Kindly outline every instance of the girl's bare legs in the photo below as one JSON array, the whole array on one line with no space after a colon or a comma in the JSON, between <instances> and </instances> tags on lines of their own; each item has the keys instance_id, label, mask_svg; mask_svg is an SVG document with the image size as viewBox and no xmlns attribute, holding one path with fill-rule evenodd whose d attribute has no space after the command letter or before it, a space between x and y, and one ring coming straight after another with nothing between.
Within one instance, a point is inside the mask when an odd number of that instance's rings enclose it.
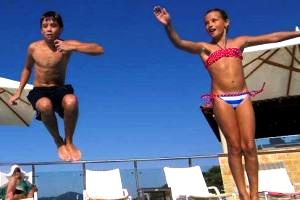
<instances>
[{"instance_id":1,"label":"girl's bare legs","mask_svg":"<svg viewBox=\"0 0 300 200\"><path fill-rule=\"evenodd\" d=\"M236 114L239 126L240 133L241 137L241 144L245 162L245 168L249 182L250 195L250 199L253 200L257 200L258 198L258 161L255 140L255 117L253 107L250 98L246 98L245 101L236 108Z\"/></svg>"},{"instance_id":2,"label":"girl's bare legs","mask_svg":"<svg viewBox=\"0 0 300 200\"><path fill-rule=\"evenodd\" d=\"M216 98L214 102L213 110L215 115L216 120L226 139L228 151L228 161L230 169L239 192L239 198L242 200L249 200L250 198L246 188L244 172L242 161L242 149L241 136L239 128L239 123L237 117L236 111L232 107L232 106L220 99Z\"/></svg>"}]
</instances>

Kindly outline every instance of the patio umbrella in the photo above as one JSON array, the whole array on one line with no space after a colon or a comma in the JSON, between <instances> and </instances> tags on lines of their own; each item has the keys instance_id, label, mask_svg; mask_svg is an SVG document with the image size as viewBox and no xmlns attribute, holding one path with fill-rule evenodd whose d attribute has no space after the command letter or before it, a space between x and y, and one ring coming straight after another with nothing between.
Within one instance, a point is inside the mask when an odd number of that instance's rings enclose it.
<instances>
[{"instance_id":1,"label":"patio umbrella","mask_svg":"<svg viewBox=\"0 0 300 200\"><path fill-rule=\"evenodd\" d=\"M262 86L265 81L266 84L264 90L265 91L253 98L253 100L260 100L276 98L281 97L291 96L295 96L300 95L300 37L279 42L260 45L249 47L244 49L243 56L244 57L243 62L244 71L247 84L250 89L256 89Z\"/></svg>"},{"instance_id":2,"label":"patio umbrella","mask_svg":"<svg viewBox=\"0 0 300 200\"><path fill-rule=\"evenodd\" d=\"M33 117L35 112L26 97L31 89L33 88L33 86L29 84L26 85L19 100L17 101L17 105L9 105L9 101L10 97L14 94L16 90L19 86L19 82L17 81L12 80L0 77L0 125L14 125L29 126Z\"/></svg>"}]
</instances>

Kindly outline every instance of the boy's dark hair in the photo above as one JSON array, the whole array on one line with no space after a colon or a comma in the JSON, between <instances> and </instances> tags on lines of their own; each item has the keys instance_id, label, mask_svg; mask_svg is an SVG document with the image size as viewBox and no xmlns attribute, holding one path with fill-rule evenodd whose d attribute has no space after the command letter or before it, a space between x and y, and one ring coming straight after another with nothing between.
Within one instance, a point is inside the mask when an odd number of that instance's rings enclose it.
<instances>
[{"instance_id":1,"label":"boy's dark hair","mask_svg":"<svg viewBox=\"0 0 300 200\"><path fill-rule=\"evenodd\" d=\"M45 18L51 18L51 19L59 24L60 28L63 28L63 24L62 17L57 12L53 11L48 11L46 12L42 15L42 16L40 20L40 27L42 27L42 23Z\"/></svg>"}]
</instances>

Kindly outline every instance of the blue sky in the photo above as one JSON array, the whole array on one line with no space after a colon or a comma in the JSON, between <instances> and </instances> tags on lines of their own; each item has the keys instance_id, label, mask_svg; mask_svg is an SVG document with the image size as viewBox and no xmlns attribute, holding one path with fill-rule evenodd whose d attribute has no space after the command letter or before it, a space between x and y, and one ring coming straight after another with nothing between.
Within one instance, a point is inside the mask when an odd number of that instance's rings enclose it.
<instances>
[{"instance_id":1,"label":"blue sky","mask_svg":"<svg viewBox=\"0 0 300 200\"><path fill-rule=\"evenodd\" d=\"M199 57L181 51L173 47L169 41L162 26L157 22L152 13L153 6L159 4L166 7L170 12L174 26L182 38L198 41L209 41L203 25L203 14L210 8L218 7L226 10L231 20L230 36L262 34L277 31L291 31L300 23L299 2L295 0L257 0L245 1L233 0L229 1L219 0L206 1L192 0L156 0L67 0L20 1L12 0L0 0L0 11L2 18L0 26L1 48L1 65L0 76L7 78L18 80L23 67L26 50L30 42L41 39L39 24L39 18L45 11L52 10L58 11L62 15L65 26L62 38L98 42L105 48L105 54L99 58L75 53L69 64L67 82L73 84L80 103L80 114L74 140L83 153L83 160L133 158L211 154L221 153L221 147L199 109L201 102L200 95L209 92L210 79ZM42 124L34 119L30 127L0 126L1 141L0 152L0 162L58 161L55 144Z\"/></svg>"}]
</instances>

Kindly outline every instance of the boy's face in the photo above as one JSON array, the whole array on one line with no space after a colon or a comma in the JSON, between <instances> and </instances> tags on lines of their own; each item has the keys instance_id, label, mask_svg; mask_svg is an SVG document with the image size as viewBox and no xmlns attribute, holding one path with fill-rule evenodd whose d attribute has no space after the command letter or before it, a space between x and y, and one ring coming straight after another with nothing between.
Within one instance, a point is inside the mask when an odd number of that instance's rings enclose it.
<instances>
[{"instance_id":1,"label":"boy's face","mask_svg":"<svg viewBox=\"0 0 300 200\"><path fill-rule=\"evenodd\" d=\"M42 22L41 28L41 32L45 40L49 42L53 42L54 40L58 39L62 31L62 29L56 21L52 21L54 20L51 18L44 18Z\"/></svg>"}]
</instances>

